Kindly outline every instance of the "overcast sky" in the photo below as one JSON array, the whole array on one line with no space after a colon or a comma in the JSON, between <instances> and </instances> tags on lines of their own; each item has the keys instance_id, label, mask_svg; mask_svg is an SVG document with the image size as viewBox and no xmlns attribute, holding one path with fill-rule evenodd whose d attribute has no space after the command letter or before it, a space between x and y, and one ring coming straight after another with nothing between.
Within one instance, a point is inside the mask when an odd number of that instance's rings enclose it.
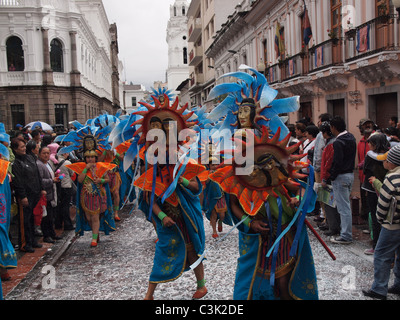
<instances>
[{"instance_id":1,"label":"overcast sky","mask_svg":"<svg viewBox=\"0 0 400 320\"><path fill-rule=\"evenodd\" d=\"M121 80L145 85L149 91L154 81L165 81L165 73L168 66L168 46L166 42L166 29L170 14L169 8L174 2L174 0L102 0L110 23L117 23L118 32L119 58L124 63L124 72L120 76Z\"/></svg>"}]
</instances>

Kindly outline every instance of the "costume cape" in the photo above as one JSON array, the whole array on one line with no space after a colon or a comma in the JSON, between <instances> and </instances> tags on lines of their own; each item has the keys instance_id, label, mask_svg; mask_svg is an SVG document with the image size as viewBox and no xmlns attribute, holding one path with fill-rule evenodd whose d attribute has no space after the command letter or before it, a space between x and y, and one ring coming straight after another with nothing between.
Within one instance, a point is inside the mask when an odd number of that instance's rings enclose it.
<instances>
[{"instance_id":1,"label":"costume cape","mask_svg":"<svg viewBox=\"0 0 400 320\"><path fill-rule=\"evenodd\" d=\"M257 268L262 248L262 239L260 234L256 234L249 232L249 228L242 223L239 227L239 255L233 296L234 300L246 300L250 299L257 300L275 300L274 290L270 283L269 277L266 279L257 275ZM306 227L303 225L300 235L295 264L289 283L289 292L294 299L305 300L318 300L318 290L314 262ZM270 206L273 216L277 218L278 205L277 204L277 198L269 196L267 200ZM285 199L282 202L284 212L287 212L286 219L290 216L291 209L287 207ZM239 222L232 212L230 213L235 223ZM229 194L227 194L227 203L229 203ZM230 207L228 204L228 210L230 211Z\"/></svg>"},{"instance_id":2,"label":"costume cape","mask_svg":"<svg viewBox=\"0 0 400 320\"><path fill-rule=\"evenodd\" d=\"M174 280L181 276L184 271L190 270L189 265L186 261L187 260L186 247L182 232L177 225L170 227L163 227L160 220L156 217L154 217L157 227L157 234L159 240L156 245L153 266L149 281L153 283L169 282ZM200 205L199 196L202 190L200 181L196 177L199 187L199 191L195 194L188 189L179 185L175 191L178 199L179 204L189 236L194 247L195 252L200 256L204 252L205 246L205 235L203 217Z\"/></svg>"},{"instance_id":3,"label":"costume cape","mask_svg":"<svg viewBox=\"0 0 400 320\"><path fill-rule=\"evenodd\" d=\"M177 224L171 227L163 227L161 221L153 214L148 215L150 207L141 195L139 202L140 209L144 211L149 220L155 221L158 240L156 246L153 266L149 281L153 283L159 283L172 281L180 277L183 272L190 269L187 263L186 245L182 231ZM202 185L197 175L205 169L203 166L191 163L190 162L182 176L189 180L195 177L198 184L199 191L195 194L185 187L178 185L173 193L165 200L171 205L175 207L179 206L186 228L188 234L195 251L199 256L204 252L205 246L205 236L203 216L199 197L202 191ZM157 197L157 204L162 208L161 198L164 192L168 189L169 185L167 179L168 169L165 165L156 177L156 181L153 182L154 167L150 168L135 181L134 185L143 190L152 192L154 184L154 192Z\"/></svg>"},{"instance_id":4,"label":"costume cape","mask_svg":"<svg viewBox=\"0 0 400 320\"><path fill-rule=\"evenodd\" d=\"M9 178L7 173L10 162L0 159L0 267L7 269L16 268L17 266L17 257L13 246L9 238L9 232L11 213L11 194L10 183ZM1 280L0 281L0 300L4 299L2 291Z\"/></svg>"}]
</instances>

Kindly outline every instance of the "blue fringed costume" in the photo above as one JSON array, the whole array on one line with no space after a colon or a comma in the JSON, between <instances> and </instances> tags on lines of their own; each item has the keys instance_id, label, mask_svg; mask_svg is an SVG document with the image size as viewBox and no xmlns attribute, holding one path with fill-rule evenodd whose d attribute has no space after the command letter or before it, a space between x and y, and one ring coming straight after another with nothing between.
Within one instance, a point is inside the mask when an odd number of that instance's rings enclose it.
<instances>
[{"instance_id":1,"label":"blue fringed costume","mask_svg":"<svg viewBox=\"0 0 400 320\"><path fill-rule=\"evenodd\" d=\"M241 165L235 162L222 166L208 177L219 185L226 195L229 212L239 230L239 252L234 291L234 299L239 300L249 299L260 300L289 299L304 299L315 300L319 298L314 263L304 219L307 213L313 209L316 198L312 188L314 181L312 166L308 177L298 172L309 165L299 161L303 155L294 155L300 144L288 146L290 135L279 114L297 111L299 107L299 97L275 100L278 92L269 87L264 75L251 68L244 66L253 75L243 72L231 72L222 77L235 77L239 80L235 83L224 83L212 88L208 100L227 94L226 98L211 112L209 118L216 120L226 113L222 127L231 128L234 143L233 148L238 151L245 150L247 159L249 154L253 155L250 170L246 173L237 173ZM295 198L301 186L300 179L308 178L309 182L302 200ZM234 132L233 127L240 129Z\"/></svg>"},{"instance_id":2,"label":"blue fringed costume","mask_svg":"<svg viewBox=\"0 0 400 320\"><path fill-rule=\"evenodd\" d=\"M205 237L203 219L202 213L200 209L199 195L201 192L201 185L198 181L200 191L195 194L183 186L177 186L176 193L179 200L179 205L174 209L168 211L172 211L179 212L180 217L176 217L176 225L169 228L163 227L161 221L156 217L154 217L157 227L157 234L159 240L156 245L153 267L151 272L149 281L155 283L160 283L172 281L180 277L183 272L189 270L187 259L187 246L189 245L193 247L197 255L201 255L205 247ZM167 208L160 203L159 203L160 207ZM166 206L172 208L169 204Z\"/></svg>"},{"instance_id":3,"label":"blue fringed costume","mask_svg":"<svg viewBox=\"0 0 400 320\"><path fill-rule=\"evenodd\" d=\"M0 122L0 268L5 269L12 269L17 267L17 256L13 246L9 238L9 232L11 217L11 206L12 200L9 176L8 173L8 169L11 163L1 158L9 159L9 151L1 142L10 143L10 136L5 131L4 124ZM1 280L0 278L0 300L3 300L3 294Z\"/></svg>"},{"instance_id":4,"label":"blue fringed costume","mask_svg":"<svg viewBox=\"0 0 400 320\"><path fill-rule=\"evenodd\" d=\"M275 283L278 278L291 272L289 283L289 292L292 298L298 300L318 300L318 292L316 276L313 257L306 228L304 225L300 234L298 248L297 252L294 257L290 257L290 251L296 232L295 227L285 235L280 242L276 256L272 255L267 259L266 255L277 237L276 228L273 235L264 235L253 233L250 229L243 224L239 226L239 255L235 281L234 294L233 298L236 300L274 300L279 298L279 290L275 287L271 285L271 271L272 261L276 261L276 266L274 271ZM269 197L266 205L272 208L273 224L277 224L279 218L277 214L277 198ZM288 219L292 218L293 211L285 205L284 216ZM263 207L258 214L262 218L266 219L266 211ZM281 226L285 229L286 223Z\"/></svg>"}]
</instances>

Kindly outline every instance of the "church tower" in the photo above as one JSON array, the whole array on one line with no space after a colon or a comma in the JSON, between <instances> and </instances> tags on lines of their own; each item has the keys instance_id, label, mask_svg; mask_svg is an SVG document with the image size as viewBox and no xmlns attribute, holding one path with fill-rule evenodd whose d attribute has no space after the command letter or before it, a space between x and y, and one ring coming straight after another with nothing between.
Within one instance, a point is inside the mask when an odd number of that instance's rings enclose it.
<instances>
[{"instance_id":1,"label":"church tower","mask_svg":"<svg viewBox=\"0 0 400 320\"><path fill-rule=\"evenodd\" d=\"M189 78L188 52L187 29L187 11L189 7L189 2L185 0L175 0L174 4L170 6L170 17L167 28L167 35L166 40L168 44L168 68L166 73L168 89L175 93L176 88L185 80Z\"/></svg>"}]
</instances>

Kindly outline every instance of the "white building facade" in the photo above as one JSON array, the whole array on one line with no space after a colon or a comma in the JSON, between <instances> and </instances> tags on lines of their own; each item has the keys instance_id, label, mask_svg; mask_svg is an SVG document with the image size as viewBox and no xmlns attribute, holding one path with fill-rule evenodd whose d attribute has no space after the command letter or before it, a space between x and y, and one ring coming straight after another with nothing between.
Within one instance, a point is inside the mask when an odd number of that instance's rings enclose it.
<instances>
[{"instance_id":1,"label":"white building facade","mask_svg":"<svg viewBox=\"0 0 400 320\"><path fill-rule=\"evenodd\" d=\"M97 115L103 110L113 113L120 108L120 87L119 74L122 70L122 65L118 59L118 46L116 32L116 25L110 25L101 0L72 0L68 1L46 0L0 0L0 92L0 121L5 122L8 130L17 123L28 123L32 121L41 120L53 124L61 123L65 125L72 120L84 121Z\"/></svg>"},{"instance_id":2,"label":"white building facade","mask_svg":"<svg viewBox=\"0 0 400 320\"><path fill-rule=\"evenodd\" d=\"M149 94L144 85L138 84L134 84L130 83L132 84L125 84L124 87L124 99L125 110L128 114L131 113L137 109L140 101L143 101L147 99Z\"/></svg>"}]
</instances>

